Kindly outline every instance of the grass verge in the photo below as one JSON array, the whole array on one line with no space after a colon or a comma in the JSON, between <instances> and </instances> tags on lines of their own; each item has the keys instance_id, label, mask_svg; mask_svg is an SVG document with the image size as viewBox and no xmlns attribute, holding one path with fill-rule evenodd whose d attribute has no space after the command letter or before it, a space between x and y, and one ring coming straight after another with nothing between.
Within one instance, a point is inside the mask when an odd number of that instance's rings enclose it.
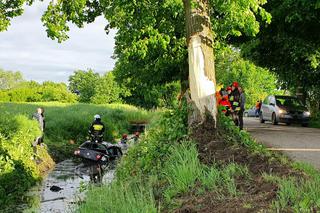
<instances>
[{"instance_id":1,"label":"grass verge","mask_svg":"<svg viewBox=\"0 0 320 213\"><path fill-rule=\"evenodd\" d=\"M149 130L142 141L131 149L121 162L117 169L115 183L129 184L133 183L139 187L134 188L134 193L138 193L145 183L148 183L147 196L142 203L146 204L140 209L146 209L150 204L154 204L154 210L161 212L213 212L231 212L235 210L253 212L268 211L272 212L283 211L292 211L305 212L319 210L318 202L319 192L319 173L311 167L301 164L292 162L286 157L280 154L269 151L262 145L253 140L247 132L241 131L233 125L232 121L228 118L220 116L218 122L218 130L214 130L212 122L203 123L194 129L191 135L188 135L186 107L181 110L165 112L160 120L156 121ZM113 189L104 186L99 195L110 194L112 189L118 191L117 199L126 206L124 212L129 212L131 204L139 201L127 201L126 194L128 193L126 188L117 187ZM86 204L81 204L78 209L82 212L90 212L98 209L90 208L85 208ZM90 200L97 200L97 195L89 192L86 197ZM98 190L96 186L92 186L94 190ZM113 212L121 212L114 208Z\"/></svg>"}]
</instances>

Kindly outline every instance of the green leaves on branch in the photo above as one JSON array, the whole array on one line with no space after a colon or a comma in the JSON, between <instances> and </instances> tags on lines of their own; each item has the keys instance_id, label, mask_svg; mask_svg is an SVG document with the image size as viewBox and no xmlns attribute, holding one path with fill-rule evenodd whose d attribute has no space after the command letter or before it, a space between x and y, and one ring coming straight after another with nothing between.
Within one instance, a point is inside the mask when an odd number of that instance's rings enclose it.
<instances>
[{"instance_id":1,"label":"green leaves on branch","mask_svg":"<svg viewBox=\"0 0 320 213\"><path fill-rule=\"evenodd\" d=\"M23 6L26 4L30 5L32 4L34 0L1 0L0 3L0 32L2 31L6 31L8 28L12 19L15 17L22 15L24 11Z\"/></svg>"}]
</instances>

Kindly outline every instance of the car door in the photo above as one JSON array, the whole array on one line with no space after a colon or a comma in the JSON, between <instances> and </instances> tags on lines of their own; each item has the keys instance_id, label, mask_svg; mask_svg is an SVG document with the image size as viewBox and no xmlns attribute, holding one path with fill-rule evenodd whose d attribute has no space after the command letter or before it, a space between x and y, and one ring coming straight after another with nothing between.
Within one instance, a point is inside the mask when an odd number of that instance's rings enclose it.
<instances>
[{"instance_id":1,"label":"car door","mask_svg":"<svg viewBox=\"0 0 320 213\"><path fill-rule=\"evenodd\" d=\"M271 121L272 119L272 114L276 112L276 108L275 110L276 104L276 100L274 96L270 96L269 99L269 113L268 117Z\"/></svg>"},{"instance_id":2,"label":"car door","mask_svg":"<svg viewBox=\"0 0 320 213\"><path fill-rule=\"evenodd\" d=\"M269 96L265 98L262 104L261 109L262 116L264 120L269 120L269 113L270 115L269 110Z\"/></svg>"}]
</instances>

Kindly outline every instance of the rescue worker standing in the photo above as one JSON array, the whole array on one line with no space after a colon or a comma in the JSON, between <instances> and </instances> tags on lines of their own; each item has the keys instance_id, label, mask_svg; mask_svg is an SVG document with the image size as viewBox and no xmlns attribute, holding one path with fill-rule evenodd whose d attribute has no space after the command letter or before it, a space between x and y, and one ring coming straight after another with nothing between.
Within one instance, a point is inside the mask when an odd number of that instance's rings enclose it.
<instances>
[{"instance_id":1,"label":"rescue worker standing","mask_svg":"<svg viewBox=\"0 0 320 213\"><path fill-rule=\"evenodd\" d=\"M231 87L232 89L231 93L229 95L229 99L231 106L231 115L234 122L236 126L239 126L239 120L240 102L240 93L238 89L239 85L238 82L233 82Z\"/></svg>"},{"instance_id":2,"label":"rescue worker standing","mask_svg":"<svg viewBox=\"0 0 320 213\"><path fill-rule=\"evenodd\" d=\"M101 120L101 116L97 114L97 115L94 116L94 120L89 129L89 133L91 137L93 140L97 140L100 144L103 140L103 136L105 129L105 127Z\"/></svg>"},{"instance_id":3,"label":"rescue worker standing","mask_svg":"<svg viewBox=\"0 0 320 213\"><path fill-rule=\"evenodd\" d=\"M41 131L41 135L38 136L33 143L34 148L37 144L38 145L43 142L43 134L45 126L44 116L44 112L43 108L38 107L36 112L32 116L33 119L37 120L37 121L39 125L39 127Z\"/></svg>"},{"instance_id":4,"label":"rescue worker standing","mask_svg":"<svg viewBox=\"0 0 320 213\"><path fill-rule=\"evenodd\" d=\"M238 87L238 88L240 95L240 104L239 119L239 126L240 130L243 130L243 114L245 110L245 105L246 99L244 89L243 91L242 87Z\"/></svg>"}]
</instances>

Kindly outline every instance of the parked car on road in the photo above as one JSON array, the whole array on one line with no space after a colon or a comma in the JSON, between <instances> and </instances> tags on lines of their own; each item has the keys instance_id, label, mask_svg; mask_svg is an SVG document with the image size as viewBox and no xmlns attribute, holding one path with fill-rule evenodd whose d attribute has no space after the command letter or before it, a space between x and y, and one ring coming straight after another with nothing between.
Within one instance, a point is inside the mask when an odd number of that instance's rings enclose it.
<instances>
[{"instance_id":1,"label":"parked car on road","mask_svg":"<svg viewBox=\"0 0 320 213\"><path fill-rule=\"evenodd\" d=\"M260 116L260 122L263 123L266 121L271 121L275 125L280 122L285 123L289 125L292 123L299 123L303 126L308 126L310 118L310 113L306 107L302 103L298 98L291 96L278 96L270 95L266 97L262 104Z\"/></svg>"},{"instance_id":2,"label":"parked car on road","mask_svg":"<svg viewBox=\"0 0 320 213\"><path fill-rule=\"evenodd\" d=\"M256 112L256 110L255 106L251 108L244 111L244 117L256 117L255 110Z\"/></svg>"}]
</instances>

